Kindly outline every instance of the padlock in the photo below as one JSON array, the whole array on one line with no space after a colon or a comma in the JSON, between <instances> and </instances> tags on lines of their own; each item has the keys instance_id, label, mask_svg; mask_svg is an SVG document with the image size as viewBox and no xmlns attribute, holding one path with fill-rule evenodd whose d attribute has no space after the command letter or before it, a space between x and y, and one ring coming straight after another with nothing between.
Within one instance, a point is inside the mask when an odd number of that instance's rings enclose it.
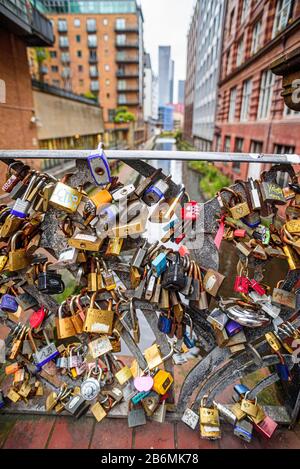
<instances>
[{"instance_id":1,"label":"padlock","mask_svg":"<svg viewBox=\"0 0 300 469\"><path fill-rule=\"evenodd\" d=\"M34 340L32 336L32 332L30 331L29 330L28 336L34 352L34 361L39 370L41 368L48 362L53 360L58 357L59 353L54 343L50 343L50 342L46 333L45 330L43 332L47 345L45 346L40 350L38 350Z\"/></svg>"},{"instance_id":2,"label":"padlock","mask_svg":"<svg viewBox=\"0 0 300 469\"><path fill-rule=\"evenodd\" d=\"M104 238L101 239L96 236L83 233L77 233L76 235L71 238L68 239L68 244L72 247L85 251L91 251L98 252L100 249L104 241Z\"/></svg>"},{"instance_id":3,"label":"padlock","mask_svg":"<svg viewBox=\"0 0 300 469\"><path fill-rule=\"evenodd\" d=\"M100 143L100 145L97 152L90 155L87 158L88 165L94 182L97 186L104 186L111 183L111 174L109 164Z\"/></svg>"},{"instance_id":4,"label":"padlock","mask_svg":"<svg viewBox=\"0 0 300 469\"><path fill-rule=\"evenodd\" d=\"M235 220L238 220L245 217L250 214L250 210L247 202L242 200L242 198L240 194L228 188L223 188L219 193L222 198L222 193L227 193L231 194L231 196L228 203L223 200L223 203L231 215Z\"/></svg>"},{"instance_id":5,"label":"padlock","mask_svg":"<svg viewBox=\"0 0 300 469\"><path fill-rule=\"evenodd\" d=\"M13 342L9 357L10 360L15 360L18 355L20 352L21 348L24 338L28 331L27 327L24 325L19 329L17 334Z\"/></svg>"},{"instance_id":6,"label":"padlock","mask_svg":"<svg viewBox=\"0 0 300 469\"><path fill-rule=\"evenodd\" d=\"M182 185L179 192L175 198L169 199L163 203L158 205L157 209L152 212L151 217L151 222L156 223L167 223L172 219L175 214L176 208L178 211L178 207L182 208L181 207L180 203L185 194L185 187ZM181 233L178 235L180 239L177 243L179 244L183 238Z\"/></svg>"},{"instance_id":7,"label":"padlock","mask_svg":"<svg viewBox=\"0 0 300 469\"><path fill-rule=\"evenodd\" d=\"M121 386L122 385L123 385L133 378L133 376L131 370L128 366L126 366L123 364L122 368L118 371L115 374L115 378Z\"/></svg>"},{"instance_id":8,"label":"padlock","mask_svg":"<svg viewBox=\"0 0 300 469\"><path fill-rule=\"evenodd\" d=\"M220 288L225 278L222 274L212 269L208 269L204 277L203 281L203 285L206 292L215 297L217 295Z\"/></svg>"},{"instance_id":9,"label":"padlock","mask_svg":"<svg viewBox=\"0 0 300 469\"><path fill-rule=\"evenodd\" d=\"M83 331L86 332L111 335L113 330L114 312L111 308L112 303L110 300L108 303L108 308L104 310L95 307L97 292L95 292L91 298L90 305L87 311L83 326Z\"/></svg>"},{"instance_id":10,"label":"padlock","mask_svg":"<svg viewBox=\"0 0 300 469\"><path fill-rule=\"evenodd\" d=\"M276 303L277 304L285 306L291 309L295 309L296 305L296 297L294 293L284 290L280 288L283 282L278 282L277 286L273 290L272 301Z\"/></svg>"},{"instance_id":11,"label":"padlock","mask_svg":"<svg viewBox=\"0 0 300 469\"><path fill-rule=\"evenodd\" d=\"M278 425L273 419L268 416L267 416L258 424L253 424L255 430L263 436L268 439L272 438L273 435L278 426Z\"/></svg>"},{"instance_id":12,"label":"padlock","mask_svg":"<svg viewBox=\"0 0 300 469\"><path fill-rule=\"evenodd\" d=\"M10 294L5 294L1 297L0 304L0 308L4 311L10 312L13 313L17 312L18 306L18 304L16 300L16 297Z\"/></svg>"},{"instance_id":13,"label":"padlock","mask_svg":"<svg viewBox=\"0 0 300 469\"><path fill-rule=\"evenodd\" d=\"M64 409L70 414L77 419L78 419L86 413L89 409L90 405L82 396L78 395L71 397L71 399L65 404L64 405Z\"/></svg>"},{"instance_id":14,"label":"padlock","mask_svg":"<svg viewBox=\"0 0 300 469\"><path fill-rule=\"evenodd\" d=\"M158 394L163 395L168 391L172 384L173 384L174 380L171 374L168 372L164 370L160 370L154 375L153 380L154 382L153 387L153 391L157 392Z\"/></svg>"},{"instance_id":15,"label":"padlock","mask_svg":"<svg viewBox=\"0 0 300 469\"><path fill-rule=\"evenodd\" d=\"M261 203L259 194L256 181L255 183L252 178L249 178L250 188L250 195L252 208L253 210L257 210L261 209Z\"/></svg>"},{"instance_id":16,"label":"padlock","mask_svg":"<svg viewBox=\"0 0 300 469\"><path fill-rule=\"evenodd\" d=\"M134 428L139 426L146 425L146 416L143 408L141 405L135 406L133 405L131 401L129 402L128 415L128 427L130 428Z\"/></svg>"},{"instance_id":17,"label":"padlock","mask_svg":"<svg viewBox=\"0 0 300 469\"><path fill-rule=\"evenodd\" d=\"M149 280L148 278L146 282L145 299L149 301L150 301L154 292L157 278L155 275L151 275L151 269L149 272Z\"/></svg>"},{"instance_id":18,"label":"padlock","mask_svg":"<svg viewBox=\"0 0 300 469\"><path fill-rule=\"evenodd\" d=\"M119 215L119 208L117 204L110 204L110 205L102 209L99 214L99 220L96 225L96 230L97 236L102 237L105 232L109 232L110 229L114 226Z\"/></svg>"},{"instance_id":19,"label":"padlock","mask_svg":"<svg viewBox=\"0 0 300 469\"><path fill-rule=\"evenodd\" d=\"M223 311L218 308L215 308L209 315L206 320L215 328L221 331L224 329L228 321L228 317L227 316Z\"/></svg>"},{"instance_id":20,"label":"padlock","mask_svg":"<svg viewBox=\"0 0 300 469\"><path fill-rule=\"evenodd\" d=\"M149 395L151 391L141 391L132 396L131 401L133 405L135 405L140 404L143 399L144 399Z\"/></svg>"},{"instance_id":21,"label":"padlock","mask_svg":"<svg viewBox=\"0 0 300 469\"><path fill-rule=\"evenodd\" d=\"M147 417L151 417L154 413L158 407L160 402L160 395L153 391L148 395L148 396L143 399L142 399L141 403L145 412L147 416Z\"/></svg>"},{"instance_id":22,"label":"padlock","mask_svg":"<svg viewBox=\"0 0 300 469\"><path fill-rule=\"evenodd\" d=\"M192 409L188 408L186 408L181 419L181 421L191 428L191 429L195 430L199 422L199 415L195 413Z\"/></svg>"},{"instance_id":23,"label":"padlock","mask_svg":"<svg viewBox=\"0 0 300 469\"><path fill-rule=\"evenodd\" d=\"M27 267L28 267L30 260L27 256L26 249L26 247L17 248L16 246L19 239L23 238L23 232L21 231L17 231L13 236L11 240L11 249L9 252L8 269L11 271L16 271L21 270Z\"/></svg>"},{"instance_id":24,"label":"padlock","mask_svg":"<svg viewBox=\"0 0 300 469\"><path fill-rule=\"evenodd\" d=\"M135 186L132 184L130 184L128 185L116 190L116 191L112 193L113 200L117 202L121 201L121 200L129 198L135 191Z\"/></svg>"},{"instance_id":25,"label":"padlock","mask_svg":"<svg viewBox=\"0 0 300 469\"><path fill-rule=\"evenodd\" d=\"M258 412L257 398L255 398L254 402L248 399L248 396L249 392L246 392L246 393L241 403L241 410L251 417L253 417L255 418Z\"/></svg>"},{"instance_id":26,"label":"padlock","mask_svg":"<svg viewBox=\"0 0 300 469\"><path fill-rule=\"evenodd\" d=\"M138 185L135 190L135 192L136 196L140 198L150 185L152 185L154 180L157 179L158 179L162 172L162 171L161 167L153 172L151 176L148 177L143 179Z\"/></svg>"},{"instance_id":27,"label":"padlock","mask_svg":"<svg viewBox=\"0 0 300 469\"><path fill-rule=\"evenodd\" d=\"M169 185L168 182L171 178L169 175L167 178L158 180L158 181L146 189L146 190L142 198L145 203L149 206L151 206L159 202L165 195L169 189Z\"/></svg>"},{"instance_id":28,"label":"padlock","mask_svg":"<svg viewBox=\"0 0 300 469\"><path fill-rule=\"evenodd\" d=\"M206 407L206 400L207 396L205 396L201 401L199 412L200 418L200 434L201 438L214 440L220 438L221 436L219 417L219 411L214 407L210 408Z\"/></svg>"},{"instance_id":29,"label":"padlock","mask_svg":"<svg viewBox=\"0 0 300 469\"><path fill-rule=\"evenodd\" d=\"M17 303L19 304L24 311L26 311L29 309L31 309L37 306L38 303L36 299L30 294L26 292L17 295L16 298Z\"/></svg>"},{"instance_id":30,"label":"padlock","mask_svg":"<svg viewBox=\"0 0 300 469\"><path fill-rule=\"evenodd\" d=\"M99 366L97 370L95 365L90 370L87 377L82 383L80 389L81 397L87 401L91 401L95 399L99 394L101 389L101 384L102 370ZM92 377L92 375L94 376L96 377Z\"/></svg>"},{"instance_id":31,"label":"padlock","mask_svg":"<svg viewBox=\"0 0 300 469\"><path fill-rule=\"evenodd\" d=\"M10 193L12 190L21 179L22 168L19 167L20 163L21 162L12 162L8 167L8 169L6 177L6 181L2 187L2 190L5 192ZM14 166L18 166L16 168L16 174L12 173Z\"/></svg>"},{"instance_id":32,"label":"padlock","mask_svg":"<svg viewBox=\"0 0 300 469\"><path fill-rule=\"evenodd\" d=\"M143 245L143 246L137 249L132 259L131 264L132 267L139 268L141 267L147 253L147 247L146 249L147 244L147 240L146 240Z\"/></svg>"},{"instance_id":33,"label":"padlock","mask_svg":"<svg viewBox=\"0 0 300 469\"><path fill-rule=\"evenodd\" d=\"M161 252L157 257L156 255L155 259L151 262L151 267L153 272L158 276L162 275L166 270L167 268L167 258L166 253Z\"/></svg>"},{"instance_id":34,"label":"padlock","mask_svg":"<svg viewBox=\"0 0 300 469\"><path fill-rule=\"evenodd\" d=\"M87 289L90 292L94 292L98 291L98 269L96 266L96 261L94 257L91 257L90 260L90 271L88 272L87 279L88 282Z\"/></svg>"},{"instance_id":35,"label":"padlock","mask_svg":"<svg viewBox=\"0 0 300 469\"><path fill-rule=\"evenodd\" d=\"M94 359L95 359L103 355L104 355L112 350L112 345L110 341L107 337L101 337L99 338L94 340L90 342L89 341L88 348L90 353Z\"/></svg>"},{"instance_id":36,"label":"padlock","mask_svg":"<svg viewBox=\"0 0 300 469\"><path fill-rule=\"evenodd\" d=\"M171 311L170 309L169 309L167 314L161 312L158 321L158 327L159 331L165 334L170 334L172 326Z\"/></svg>"},{"instance_id":37,"label":"padlock","mask_svg":"<svg viewBox=\"0 0 300 469\"><path fill-rule=\"evenodd\" d=\"M15 216L22 219L27 217L28 213L29 213L30 207L34 198L37 194L38 188L40 187L43 180L39 181L39 177L35 173L32 177L22 197L17 199L11 211L11 215Z\"/></svg>"},{"instance_id":38,"label":"padlock","mask_svg":"<svg viewBox=\"0 0 300 469\"><path fill-rule=\"evenodd\" d=\"M55 265L56 268L64 268L71 265L75 264L77 260L78 256L78 251L79 250L74 247L70 247L63 250L60 254L57 262Z\"/></svg>"},{"instance_id":39,"label":"padlock","mask_svg":"<svg viewBox=\"0 0 300 469\"><path fill-rule=\"evenodd\" d=\"M98 402L96 402L90 409L91 411L98 423L104 419L107 415L106 411L105 410L102 405Z\"/></svg>"},{"instance_id":40,"label":"padlock","mask_svg":"<svg viewBox=\"0 0 300 469\"><path fill-rule=\"evenodd\" d=\"M234 435L240 438L245 441L250 443L252 439L253 426L250 422L245 419L238 421L234 428Z\"/></svg>"},{"instance_id":41,"label":"padlock","mask_svg":"<svg viewBox=\"0 0 300 469\"><path fill-rule=\"evenodd\" d=\"M41 325L44 320L46 316L46 310L44 306L41 306L38 310L33 312L29 319L30 327L33 329L37 328Z\"/></svg>"},{"instance_id":42,"label":"padlock","mask_svg":"<svg viewBox=\"0 0 300 469\"><path fill-rule=\"evenodd\" d=\"M186 221L195 221L199 218L200 212L200 207L197 201L191 201L187 203L186 203L182 209L181 214L182 219Z\"/></svg>"},{"instance_id":43,"label":"padlock","mask_svg":"<svg viewBox=\"0 0 300 469\"><path fill-rule=\"evenodd\" d=\"M80 303L80 295L78 295L72 297L70 303L71 319L73 323L76 333L77 334L81 334L83 331L83 326L85 318L85 314Z\"/></svg>"},{"instance_id":44,"label":"padlock","mask_svg":"<svg viewBox=\"0 0 300 469\"><path fill-rule=\"evenodd\" d=\"M52 262L46 262L43 266L43 270L38 275L38 281L37 286L38 290L46 294L52 295L59 294L63 293L65 286L61 275L56 272L48 270L49 265L53 265Z\"/></svg>"},{"instance_id":45,"label":"padlock","mask_svg":"<svg viewBox=\"0 0 300 469\"><path fill-rule=\"evenodd\" d=\"M258 295L263 296L266 294L266 290L254 279L250 280L249 281L250 285L249 285Z\"/></svg>"},{"instance_id":46,"label":"padlock","mask_svg":"<svg viewBox=\"0 0 300 469\"><path fill-rule=\"evenodd\" d=\"M103 280L104 286L104 288L108 291L114 290L116 287L116 283L113 272L111 269L108 269L106 264L104 260L102 259L103 268L101 272Z\"/></svg>"},{"instance_id":47,"label":"padlock","mask_svg":"<svg viewBox=\"0 0 300 469\"><path fill-rule=\"evenodd\" d=\"M262 197L263 202L267 203L271 203L277 205L282 205L286 204L286 202L282 189L279 185L274 182L269 182L262 180L259 185Z\"/></svg>"},{"instance_id":48,"label":"padlock","mask_svg":"<svg viewBox=\"0 0 300 469\"><path fill-rule=\"evenodd\" d=\"M108 244L105 254L105 256L112 256L116 257L119 256L123 246L124 238L110 238Z\"/></svg>"},{"instance_id":49,"label":"padlock","mask_svg":"<svg viewBox=\"0 0 300 469\"><path fill-rule=\"evenodd\" d=\"M242 400L248 391L249 393L250 391L250 389L246 386L242 384L238 384L234 386L233 394L233 398L234 402L238 402Z\"/></svg>"},{"instance_id":50,"label":"padlock","mask_svg":"<svg viewBox=\"0 0 300 469\"><path fill-rule=\"evenodd\" d=\"M99 191L91 195L90 194L90 199L95 206L96 206L96 210L102 210L106 206L111 204L112 200L112 196L108 190L104 189L103 189Z\"/></svg>"},{"instance_id":51,"label":"padlock","mask_svg":"<svg viewBox=\"0 0 300 469\"><path fill-rule=\"evenodd\" d=\"M213 403L219 412L220 415L224 420L232 425L235 425L237 420L236 415L226 406L220 403L218 403L214 401Z\"/></svg>"},{"instance_id":52,"label":"padlock","mask_svg":"<svg viewBox=\"0 0 300 469\"><path fill-rule=\"evenodd\" d=\"M82 198L83 194L77 190L61 182L58 182L55 187L53 191L49 200L49 205L64 211L68 213L75 213L77 210Z\"/></svg>"},{"instance_id":53,"label":"padlock","mask_svg":"<svg viewBox=\"0 0 300 469\"><path fill-rule=\"evenodd\" d=\"M176 290L176 291L184 289L186 281L186 279L181 259L178 253L175 253L175 257L174 260L163 275L162 287L168 290Z\"/></svg>"},{"instance_id":54,"label":"padlock","mask_svg":"<svg viewBox=\"0 0 300 469\"><path fill-rule=\"evenodd\" d=\"M241 331L243 330L243 328L240 324L233 320L230 320L226 323L225 328L227 333L229 337L231 337L237 334Z\"/></svg>"},{"instance_id":55,"label":"padlock","mask_svg":"<svg viewBox=\"0 0 300 469\"><path fill-rule=\"evenodd\" d=\"M71 317L69 316L63 317L63 310L64 306L68 303L65 300L60 306L58 312L58 318L56 319L57 335L59 339L64 339L70 337L72 337L76 335L76 331Z\"/></svg>"},{"instance_id":56,"label":"padlock","mask_svg":"<svg viewBox=\"0 0 300 469\"><path fill-rule=\"evenodd\" d=\"M244 276L238 276L235 278L234 287L234 291L238 293L248 294L249 290L249 287L250 283L248 278Z\"/></svg>"}]
</instances>

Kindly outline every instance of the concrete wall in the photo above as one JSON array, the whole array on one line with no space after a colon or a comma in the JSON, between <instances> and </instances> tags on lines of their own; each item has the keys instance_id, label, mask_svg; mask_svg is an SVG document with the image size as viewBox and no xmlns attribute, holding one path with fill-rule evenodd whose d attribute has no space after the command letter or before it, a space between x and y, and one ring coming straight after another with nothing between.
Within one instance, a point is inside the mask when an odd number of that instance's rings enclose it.
<instances>
[{"instance_id":1,"label":"concrete wall","mask_svg":"<svg viewBox=\"0 0 300 469\"><path fill-rule=\"evenodd\" d=\"M102 109L96 106L90 105L43 92L34 90L33 95L36 114L41 126L38 126L38 139L40 140L67 137L73 136L77 134L82 135L102 134L104 130L103 121Z\"/></svg>"}]
</instances>

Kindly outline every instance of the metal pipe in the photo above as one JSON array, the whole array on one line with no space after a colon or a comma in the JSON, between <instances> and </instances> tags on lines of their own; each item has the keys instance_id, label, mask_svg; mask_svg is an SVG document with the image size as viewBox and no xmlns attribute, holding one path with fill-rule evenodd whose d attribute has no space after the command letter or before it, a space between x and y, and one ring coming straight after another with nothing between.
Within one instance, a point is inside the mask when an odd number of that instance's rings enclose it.
<instances>
[{"instance_id":1,"label":"metal pipe","mask_svg":"<svg viewBox=\"0 0 300 469\"><path fill-rule=\"evenodd\" d=\"M121 150L107 150L105 153L108 159L129 160L166 160L189 161L227 162L236 162L268 164L300 164L300 156L289 154L284 155L274 154L230 153L214 152L189 152L171 151ZM63 159L68 160L81 159L85 159L91 154L97 152L89 150L0 150L0 160L11 159Z\"/></svg>"}]
</instances>

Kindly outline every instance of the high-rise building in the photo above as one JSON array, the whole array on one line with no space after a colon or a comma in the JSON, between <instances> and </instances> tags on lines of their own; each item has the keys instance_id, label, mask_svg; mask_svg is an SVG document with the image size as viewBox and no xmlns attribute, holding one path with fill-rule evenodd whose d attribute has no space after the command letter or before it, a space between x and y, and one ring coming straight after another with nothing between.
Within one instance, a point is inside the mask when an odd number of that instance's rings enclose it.
<instances>
[{"instance_id":1,"label":"high-rise building","mask_svg":"<svg viewBox=\"0 0 300 469\"><path fill-rule=\"evenodd\" d=\"M129 122L115 124L116 108L125 106L135 115L136 121L134 125L135 145L142 143L144 139L143 112L144 88L144 56L143 33L143 16L142 11L135 0L83 0L79 1L69 0L41 0L47 12L47 16L51 19L55 33L55 46L49 50L49 58L45 62L49 72L44 75L44 81L51 85L65 88L89 97L94 96L98 99L103 109L106 134L106 143L114 144L116 132L120 139L126 141L127 136L131 133Z\"/></svg>"},{"instance_id":2,"label":"high-rise building","mask_svg":"<svg viewBox=\"0 0 300 469\"><path fill-rule=\"evenodd\" d=\"M185 92L184 105L185 103L184 120L184 138L192 143L193 141L193 118L194 106L195 86L196 68L197 46L198 19L200 2L197 0L193 14L192 19L188 33L187 42L187 62L186 71Z\"/></svg>"},{"instance_id":3,"label":"high-rise building","mask_svg":"<svg viewBox=\"0 0 300 469\"><path fill-rule=\"evenodd\" d=\"M173 102L174 75L174 61L171 60L171 46L159 46L159 106L165 106L165 105Z\"/></svg>"},{"instance_id":4,"label":"high-rise building","mask_svg":"<svg viewBox=\"0 0 300 469\"><path fill-rule=\"evenodd\" d=\"M178 104L184 104L185 86L185 81L183 80L179 80L178 83Z\"/></svg>"},{"instance_id":5,"label":"high-rise building","mask_svg":"<svg viewBox=\"0 0 300 469\"><path fill-rule=\"evenodd\" d=\"M148 121L152 116L152 111L153 89L153 75L151 62L151 58L149 53L146 53L145 56L145 89L144 110L144 117L145 121Z\"/></svg>"},{"instance_id":6,"label":"high-rise building","mask_svg":"<svg viewBox=\"0 0 300 469\"><path fill-rule=\"evenodd\" d=\"M270 64L281 56L286 55L299 48L300 36L300 0L266 0L258 2L253 0L228 0L222 54L222 61L219 92L219 103L217 116L215 142L215 149L223 151L254 153L300 153L299 133L300 129L300 114L287 108L281 95L282 83L282 77L274 75L270 69ZM264 168L259 165L253 165L241 164L237 162L221 166L223 171L234 179L243 179L248 176L257 177Z\"/></svg>"},{"instance_id":7,"label":"high-rise building","mask_svg":"<svg viewBox=\"0 0 300 469\"><path fill-rule=\"evenodd\" d=\"M195 146L200 150L211 150L214 136L217 99L217 92L219 75L221 47L223 30L223 22L224 8L226 4L226 0L220 0L200 1L198 0L199 6L196 10L197 20L197 26L196 44L197 42L196 61L195 92L194 97L193 120L193 134ZM191 46L189 42L188 48Z\"/></svg>"}]
</instances>

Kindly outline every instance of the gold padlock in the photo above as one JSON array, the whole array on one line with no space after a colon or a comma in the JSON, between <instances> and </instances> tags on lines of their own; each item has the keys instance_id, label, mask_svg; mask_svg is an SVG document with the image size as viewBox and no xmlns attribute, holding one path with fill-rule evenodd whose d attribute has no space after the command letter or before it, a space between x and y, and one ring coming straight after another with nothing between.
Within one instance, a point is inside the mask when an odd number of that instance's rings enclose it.
<instances>
[{"instance_id":1,"label":"gold padlock","mask_svg":"<svg viewBox=\"0 0 300 469\"><path fill-rule=\"evenodd\" d=\"M91 201L94 203L97 209L104 205L109 204L112 202L112 196L108 190L104 189L103 189L90 196Z\"/></svg>"},{"instance_id":2,"label":"gold padlock","mask_svg":"<svg viewBox=\"0 0 300 469\"><path fill-rule=\"evenodd\" d=\"M62 339L75 336L76 335L76 331L71 317L70 316L66 317L63 317L63 310L64 306L68 303L65 300L60 306L58 312L58 318L56 319L57 335L59 339Z\"/></svg>"},{"instance_id":3,"label":"gold padlock","mask_svg":"<svg viewBox=\"0 0 300 469\"><path fill-rule=\"evenodd\" d=\"M121 386L122 385L123 385L131 379L133 378L133 375L130 368L123 363L119 360L117 361L120 362L122 366L122 367L116 374L115 372L115 377Z\"/></svg>"},{"instance_id":4,"label":"gold padlock","mask_svg":"<svg viewBox=\"0 0 300 469\"><path fill-rule=\"evenodd\" d=\"M215 407L210 408L206 406L207 396L205 396L201 401L199 412L200 418L200 434L201 438L205 439L209 439L213 440L221 438L220 424L219 417L219 410Z\"/></svg>"},{"instance_id":5,"label":"gold padlock","mask_svg":"<svg viewBox=\"0 0 300 469\"><path fill-rule=\"evenodd\" d=\"M295 220L290 220L286 222L285 226L288 232L292 234L300 234L300 219L293 219Z\"/></svg>"},{"instance_id":6,"label":"gold padlock","mask_svg":"<svg viewBox=\"0 0 300 469\"><path fill-rule=\"evenodd\" d=\"M77 334L81 334L83 330L83 324L85 317L84 311L81 306L80 301L80 295L78 295L73 297L72 298L70 302L71 319L73 323L75 330ZM76 308L75 306L76 303Z\"/></svg>"},{"instance_id":7,"label":"gold padlock","mask_svg":"<svg viewBox=\"0 0 300 469\"><path fill-rule=\"evenodd\" d=\"M147 348L144 352L145 359L146 359L149 370L151 370L157 367L163 363L163 361L159 350L159 346L157 344L153 344L151 347Z\"/></svg>"},{"instance_id":8,"label":"gold padlock","mask_svg":"<svg viewBox=\"0 0 300 469\"><path fill-rule=\"evenodd\" d=\"M91 257L90 260L90 271L87 276L88 284L87 288L89 292L94 292L98 291L98 283L96 267L96 261L94 257Z\"/></svg>"},{"instance_id":9,"label":"gold padlock","mask_svg":"<svg viewBox=\"0 0 300 469\"><path fill-rule=\"evenodd\" d=\"M249 394L249 390L245 395L241 403L241 410L247 414L248 416L256 418L259 409L257 403L257 398L255 398L254 402L248 399L247 397Z\"/></svg>"},{"instance_id":10,"label":"gold padlock","mask_svg":"<svg viewBox=\"0 0 300 469\"><path fill-rule=\"evenodd\" d=\"M242 200L242 198L240 194L231 189L226 187L220 190L219 195L222 199L223 204L230 213L232 217L236 220L238 220L250 214L250 210L247 202ZM231 194L231 196L228 203L222 197L222 192L226 192Z\"/></svg>"},{"instance_id":11,"label":"gold padlock","mask_svg":"<svg viewBox=\"0 0 300 469\"><path fill-rule=\"evenodd\" d=\"M96 291L91 298L91 302L86 314L85 320L83 326L83 331L86 332L111 335L113 330L114 312L111 308L112 306L112 300L108 300L108 308L105 310L100 309L95 307L96 298L98 293Z\"/></svg>"},{"instance_id":12,"label":"gold padlock","mask_svg":"<svg viewBox=\"0 0 300 469\"><path fill-rule=\"evenodd\" d=\"M98 252L101 247L104 241L104 238L102 239L96 237L96 236L83 233L78 233L73 237L68 239L68 244L72 247L74 247L80 250L87 251L91 251Z\"/></svg>"},{"instance_id":13,"label":"gold padlock","mask_svg":"<svg viewBox=\"0 0 300 469\"><path fill-rule=\"evenodd\" d=\"M16 271L21 270L27 267L28 267L30 261L28 257L27 256L26 247L16 248L17 241L22 238L23 238L23 232L21 231L17 231L13 236L11 242L11 249L9 253L8 268L8 270L12 271Z\"/></svg>"},{"instance_id":14,"label":"gold padlock","mask_svg":"<svg viewBox=\"0 0 300 469\"><path fill-rule=\"evenodd\" d=\"M119 256L123 245L124 239L125 238L111 238L108 243L107 250L106 248L105 256Z\"/></svg>"},{"instance_id":15,"label":"gold padlock","mask_svg":"<svg viewBox=\"0 0 300 469\"><path fill-rule=\"evenodd\" d=\"M61 182L58 182L55 187L53 191L49 200L49 205L64 211L68 213L75 213L77 210L81 200L83 194L77 190Z\"/></svg>"}]
</instances>

